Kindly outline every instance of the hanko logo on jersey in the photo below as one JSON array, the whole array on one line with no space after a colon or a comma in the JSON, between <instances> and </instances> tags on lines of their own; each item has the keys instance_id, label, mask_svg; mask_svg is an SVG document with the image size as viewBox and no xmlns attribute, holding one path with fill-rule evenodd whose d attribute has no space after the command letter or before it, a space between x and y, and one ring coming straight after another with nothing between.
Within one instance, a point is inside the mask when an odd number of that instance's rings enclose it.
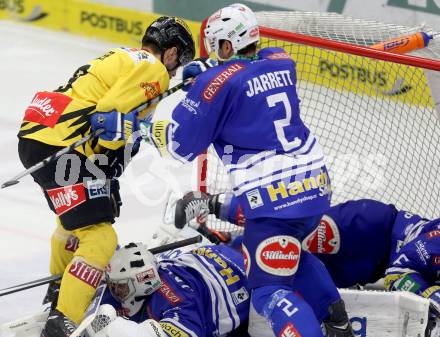
<instances>
[{"instance_id":1,"label":"hanko logo on jersey","mask_svg":"<svg viewBox=\"0 0 440 337\"><path fill-rule=\"evenodd\" d=\"M274 236L266 239L258 245L256 252L256 261L258 266L263 270L271 274L285 276L290 276L294 274L298 268L300 249L300 242L295 238L290 236L280 235L278 236Z\"/></svg>"},{"instance_id":2,"label":"hanko logo on jersey","mask_svg":"<svg viewBox=\"0 0 440 337\"><path fill-rule=\"evenodd\" d=\"M102 197L106 197L109 198L110 194L109 187L105 180L89 180L85 183L87 184L87 188L89 199L93 199Z\"/></svg>"},{"instance_id":3,"label":"hanko logo on jersey","mask_svg":"<svg viewBox=\"0 0 440 337\"><path fill-rule=\"evenodd\" d=\"M304 239L303 243L303 247L312 253L331 254L335 254L339 252L340 246L340 235L339 230L336 224L332 218L327 215L324 215L321 220L317 228Z\"/></svg>"},{"instance_id":4,"label":"hanko logo on jersey","mask_svg":"<svg viewBox=\"0 0 440 337\"><path fill-rule=\"evenodd\" d=\"M38 92L34 97L31 103L25 111L24 121L32 122L52 128L55 126L59 118L69 104L73 99L62 94L50 92Z\"/></svg>"},{"instance_id":5,"label":"hanko logo on jersey","mask_svg":"<svg viewBox=\"0 0 440 337\"><path fill-rule=\"evenodd\" d=\"M330 195L331 189L330 180L326 171L321 170L319 174L305 178L300 181L295 181L291 182L286 185L284 181L280 181L275 186L275 183L266 186L267 192L272 202L275 202L279 200L279 198L284 199L290 196L294 196L313 190L317 190L320 197L321 196Z\"/></svg>"},{"instance_id":6,"label":"hanko logo on jersey","mask_svg":"<svg viewBox=\"0 0 440 337\"><path fill-rule=\"evenodd\" d=\"M426 236L428 240L431 239L436 238L434 237L439 237L440 235L440 230L433 230L431 231L427 233L426 232Z\"/></svg>"},{"instance_id":7,"label":"hanko logo on jersey","mask_svg":"<svg viewBox=\"0 0 440 337\"><path fill-rule=\"evenodd\" d=\"M245 68L242 64L235 63L230 65L214 78L208 83L203 92L202 96L204 100L209 102L212 101L227 81L231 78L236 74Z\"/></svg>"},{"instance_id":8,"label":"hanko logo on jersey","mask_svg":"<svg viewBox=\"0 0 440 337\"><path fill-rule=\"evenodd\" d=\"M258 189L256 189L246 192L246 196L250 205L251 209L254 209L260 207L264 205L261 195Z\"/></svg>"},{"instance_id":9,"label":"hanko logo on jersey","mask_svg":"<svg viewBox=\"0 0 440 337\"><path fill-rule=\"evenodd\" d=\"M67 212L81 204L86 201L85 189L82 183L77 184L48 190L46 191L55 209L57 215L61 215Z\"/></svg>"},{"instance_id":10,"label":"hanko logo on jersey","mask_svg":"<svg viewBox=\"0 0 440 337\"><path fill-rule=\"evenodd\" d=\"M143 82L140 84L141 88L145 90L145 96L146 96L148 100L152 99L156 97L160 94L160 86L159 82L153 82L149 83L145 82Z\"/></svg>"},{"instance_id":11,"label":"hanko logo on jersey","mask_svg":"<svg viewBox=\"0 0 440 337\"><path fill-rule=\"evenodd\" d=\"M103 275L103 271L94 267L89 265L82 261L76 261L69 267L69 273L84 282L96 289L99 284L101 280Z\"/></svg>"},{"instance_id":12,"label":"hanko logo on jersey","mask_svg":"<svg viewBox=\"0 0 440 337\"><path fill-rule=\"evenodd\" d=\"M440 266L440 256L434 256L432 257L433 265L437 266Z\"/></svg>"},{"instance_id":13,"label":"hanko logo on jersey","mask_svg":"<svg viewBox=\"0 0 440 337\"><path fill-rule=\"evenodd\" d=\"M292 324L290 322L286 324L286 325L281 331L278 336L279 337L300 337L302 336Z\"/></svg>"},{"instance_id":14,"label":"hanko logo on jersey","mask_svg":"<svg viewBox=\"0 0 440 337\"><path fill-rule=\"evenodd\" d=\"M163 280L162 281L161 287L158 290L164 297L169 303L173 304L177 304L181 302L181 298L174 293L174 292L167 283Z\"/></svg>"}]
</instances>

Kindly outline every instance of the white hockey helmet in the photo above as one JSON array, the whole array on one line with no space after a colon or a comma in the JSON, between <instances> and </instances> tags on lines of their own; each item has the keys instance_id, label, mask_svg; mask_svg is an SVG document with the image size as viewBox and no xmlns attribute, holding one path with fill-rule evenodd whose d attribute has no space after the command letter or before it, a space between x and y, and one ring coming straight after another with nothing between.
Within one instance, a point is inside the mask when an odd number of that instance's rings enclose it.
<instances>
[{"instance_id":1,"label":"white hockey helmet","mask_svg":"<svg viewBox=\"0 0 440 337\"><path fill-rule=\"evenodd\" d=\"M204 41L206 49L208 53L214 52L219 59L222 59L219 57L220 41L223 40L227 40L231 42L235 54L240 50L253 43L258 42L260 37L258 25L256 17L252 10L248 7L242 4L233 4L219 10L209 17L204 31L205 35Z\"/></svg>"},{"instance_id":2,"label":"white hockey helmet","mask_svg":"<svg viewBox=\"0 0 440 337\"><path fill-rule=\"evenodd\" d=\"M135 298L138 297L143 297L151 294L161 287L161 281L159 276L155 259L152 253L142 243L131 243L116 251L105 271L106 282L114 298L121 302L124 307L131 307Z\"/></svg>"}]
</instances>

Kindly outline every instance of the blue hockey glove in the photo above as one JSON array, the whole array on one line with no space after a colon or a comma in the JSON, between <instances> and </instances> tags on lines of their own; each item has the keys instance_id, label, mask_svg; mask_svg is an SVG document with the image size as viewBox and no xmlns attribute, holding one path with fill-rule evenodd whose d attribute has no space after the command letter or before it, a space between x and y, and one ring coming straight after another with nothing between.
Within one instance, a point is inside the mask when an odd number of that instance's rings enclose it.
<instances>
[{"instance_id":1,"label":"blue hockey glove","mask_svg":"<svg viewBox=\"0 0 440 337\"><path fill-rule=\"evenodd\" d=\"M92 129L94 131L98 129L104 128L105 132L99 135L99 138L108 141L127 141L133 133L139 130L139 122L137 118L138 114L136 110L127 114L123 114L114 110L110 112L96 112L92 115L90 120Z\"/></svg>"},{"instance_id":2,"label":"blue hockey glove","mask_svg":"<svg viewBox=\"0 0 440 337\"><path fill-rule=\"evenodd\" d=\"M207 58L200 58L191 62L184 66L182 75L183 81L184 81L189 78L194 78L200 74L201 73L207 70L207 69L218 65L217 61L213 59ZM181 90L188 91L191 85L188 85L184 87Z\"/></svg>"}]
</instances>

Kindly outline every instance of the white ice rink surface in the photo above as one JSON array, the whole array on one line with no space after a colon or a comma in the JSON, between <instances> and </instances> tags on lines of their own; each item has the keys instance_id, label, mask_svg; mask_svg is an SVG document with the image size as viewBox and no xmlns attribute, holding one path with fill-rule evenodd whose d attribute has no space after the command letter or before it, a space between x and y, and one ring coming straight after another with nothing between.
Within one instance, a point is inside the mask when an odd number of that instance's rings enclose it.
<instances>
[{"instance_id":1,"label":"white ice rink surface","mask_svg":"<svg viewBox=\"0 0 440 337\"><path fill-rule=\"evenodd\" d=\"M44 90L52 90L65 83L78 67L99 56L109 49L117 46L93 40L80 38L66 33L59 33L11 22L0 21L0 154L0 182L7 180L23 170L17 154L17 133L26 107L37 91ZM0 289L48 276L50 237L54 227L54 216L48 207L41 191L30 177L26 177L17 185L0 190ZM133 241L145 241L150 237L161 220L164 203L170 189L182 192L194 187L192 183L196 181L194 165L182 166L172 161L161 160L152 147L144 146L121 178L121 194L124 205L115 226L121 244ZM19 317L24 314L38 310L46 290L46 285L29 290L0 297L0 324ZM175 93L171 99L164 100L159 107L156 116L162 116L171 110L179 93Z\"/></svg>"}]
</instances>

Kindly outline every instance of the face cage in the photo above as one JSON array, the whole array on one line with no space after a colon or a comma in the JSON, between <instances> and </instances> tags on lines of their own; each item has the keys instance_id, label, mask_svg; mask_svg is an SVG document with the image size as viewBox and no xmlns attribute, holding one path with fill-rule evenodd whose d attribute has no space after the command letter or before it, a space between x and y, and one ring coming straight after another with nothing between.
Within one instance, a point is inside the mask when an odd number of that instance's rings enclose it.
<instances>
[{"instance_id":1,"label":"face cage","mask_svg":"<svg viewBox=\"0 0 440 337\"><path fill-rule=\"evenodd\" d=\"M119 301L120 303L124 302L135 294L136 290L135 288L133 279L129 278L118 280L110 280L109 276L107 274L106 276L106 280L107 286L108 286L113 297Z\"/></svg>"},{"instance_id":2,"label":"face cage","mask_svg":"<svg viewBox=\"0 0 440 337\"><path fill-rule=\"evenodd\" d=\"M204 40L204 45L208 55L209 55L212 53L214 53L217 58L219 58L219 54L218 56L219 51L219 44L217 43L217 39L214 37L206 37L202 40ZM216 46L217 44L218 46Z\"/></svg>"}]
</instances>

